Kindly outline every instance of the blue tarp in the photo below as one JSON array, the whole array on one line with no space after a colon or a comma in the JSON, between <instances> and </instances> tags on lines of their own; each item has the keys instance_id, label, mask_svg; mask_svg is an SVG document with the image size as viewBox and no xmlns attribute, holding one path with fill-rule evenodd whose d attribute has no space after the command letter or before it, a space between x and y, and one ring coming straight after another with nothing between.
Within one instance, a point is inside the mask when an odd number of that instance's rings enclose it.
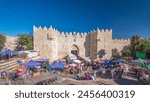
<instances>
[{"instance_id":1,"label":"blue tarp","mask_svg":"<svg viewBox=\"0 0 150 102\"><path fill-rule=\"evenodd\" d=\"M36 66L41 66L41 63L36 62L32 60L31 60L25 65L29 68Z\"/></svg>"},{"instance_id":2,"label":"blue tarp","mask_svg":"<svg viewBox=\"0 0 150 102\"><path fill-rule=\"evenodd\" d=\"M0 56L2 53L4 52L0 52Z\"/></svg>"},{"instance_id":3,"label":"blue tarp","mask_svg":"<svg viewBox=\"0 0 150 102\"><path fill-rule=\"evenodd\" d=\"M126 62L124 61L126 60L121 59L117 59L112 61L114 63Z\"/></svg>"},{"instance_id":4,"label":"blue tarp","mask_svg":"<svg viewBox=\"0 0 150 102\"><path fill-rule=\"evenodd\" d=\"M52 64L49 66L53 69L63 69L65 65L66 64L60 61L58 62L57 62L53 64Z\"/></svg>"},{"instance_id":5,"label":"blue tarp","mask_svg":"<svg viewBox=\"0 0 150 102\"><path fill-rule=\"evenodd\" d=\"M50 60L48 59L36 59L38 60L33 60L40 63L48 62Z\"/></svg>"},{"instance_id":6,"label":"blue tarp","mask_svg":"<svg viewBox=\"0 0 150 102\"><path fill-rule=\"evenodd\" d=\"M24 65L24 62L21 60L17 60L18 63L22 65Z\"/></svg>"},{"instance_id":7,"label":"blue tarp","mask_svg":"<svg viewBox=\"0 0 150 102\"><path fill-rule=\"evenodd\" d=\"M111 60L106 60L103 64L104 67L107 68L111 67L113 65Z\"/></svg>"},{"instance_id":8,"label":"blue tarp","mask_svg":"<svg viewBox=\"0 0 150 102\"><path fill-rule=\"evenodd\" d=\"M14 51L7 49L9 50L3 51L5 52L0 52L0 55L17 55L19 53Z\"/></svg>"},{"instance_id":9,"label":"blue tarp","mask_svg":"<svg viewBox=\"0 0 150 102\"><path fill-rule=\"evenodd\" d=\"M104 63L104 65L112 65L112 61L110 60L106 60Z\"/></svg>"}]
</instances>

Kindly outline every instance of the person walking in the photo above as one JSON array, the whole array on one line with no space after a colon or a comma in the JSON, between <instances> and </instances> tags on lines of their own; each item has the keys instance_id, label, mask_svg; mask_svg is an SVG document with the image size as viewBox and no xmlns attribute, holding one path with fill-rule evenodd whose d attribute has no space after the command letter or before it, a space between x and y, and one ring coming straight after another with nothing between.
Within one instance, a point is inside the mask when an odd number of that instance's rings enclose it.
<instances>
[{"instance_id":1,"label":"person walking","mask_svg":"<svg viewBox=\"0 0 150 102\"><path fill-rule=\"evenodd\" d=\"M94 70L94 79L96 79L97 70Z\"/></svg>"}]
</instances>

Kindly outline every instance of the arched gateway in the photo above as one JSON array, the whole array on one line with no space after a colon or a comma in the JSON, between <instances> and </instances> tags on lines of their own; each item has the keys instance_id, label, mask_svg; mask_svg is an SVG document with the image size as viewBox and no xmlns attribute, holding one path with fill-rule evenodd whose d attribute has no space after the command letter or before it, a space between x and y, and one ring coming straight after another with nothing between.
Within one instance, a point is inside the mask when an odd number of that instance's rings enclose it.
<instances>
[{"instance_id":1,"label":"arched gateway","mask_svg":"<svg viewBox=\"0 0 150 102\"><path fill-rule=\"evenodd\" d=\"M78 46L74 45L72 45L71 48L71 54L79 55L77 54L79 54L79 50Z\"/></svg>"}]
</instances>

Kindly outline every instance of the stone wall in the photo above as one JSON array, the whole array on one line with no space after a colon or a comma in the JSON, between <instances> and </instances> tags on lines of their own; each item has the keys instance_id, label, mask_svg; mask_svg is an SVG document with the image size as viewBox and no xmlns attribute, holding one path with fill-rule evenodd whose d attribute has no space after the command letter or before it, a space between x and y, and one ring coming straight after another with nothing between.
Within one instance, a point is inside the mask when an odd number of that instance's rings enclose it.
<instances>
[{"instance_id":1,"label":"stone wall","mask_svg":"<svg viewBox=\"0 0 150 102\"><path fill-rule=\"evenodd\" d=\"M117 50L112 54L115 54L115 52L119 52L123 50L124 46L126 46L130 44L130 39L114 39L113 42L112 50Z\"/></svg>"},{"instance_id":2,"label":"stone wall","mask_svg":"<svg viewBox=\"0 0 150 102\"><path fill-rule=\"evenodd\" d=\"M34 50L38 51L40 56L46 58L50 58L52 61L65 56L70 54L73 46L76 46L79 51L79 55L84 56L85 56L85 51L86 53L85 46L87 45L86 42L86 35L88 34L84 33L77 33L73 32L75 33L69 32L71 33L65 32L67 33L57 31L57 30L51 27L49 28L43 27L45 28L38 27L38 28L34 26L33 29L34 29L33 33L34 31Z\"/></svg>"},{"instance_id":3,"label":"stone wall","mask_svg":"<svg viewBox=\"0 0 150 102\"><path fill-rule=\"evenodd\" d=\"M63 32L61 33L60 34L58 38L59 39L58 42L59 48L58 46L58 51L59 51L58 55L64 54L68 54L67 55L71 53L71 50L73 50L72 47L75 46L79 51L79 55L85 56L85 44L84 46L86 34L84 33L74 33L76 32L72 33L73 32L67 33L68 32L64 33Z\"/></svg>"},{"instance_id":4,"label":"stone wall","mask_svg":"<svg viewBox=\"0 0 150 102\"><path fill-rule=\"evenodd\" d=\"M17 44L16 40L17 42L17 37L7 36L6 35L6 39L5 48L12 50L14 50L16 48Z\"/></svg>"},{"instance_id":5,"label":"stone wall","mask_svg":"<svg viewBox=\"0 0 150 102\"><path fill-rule=\"evenodd\" d=\"M121 51L124 46L130 43L130 41L128 40L113 40L112 37L112 30L102 30L98 29L90 32L88 33L79 33L73 32L67 33L69 32L63 33L65 32L60 32L54 28L51 27L49 28L44 27L44 28L34 26L33 28L34 38L34 50L38 51L41 57L48 58L52 61L56 60L70 54L71 52L71 50L75 49L79 51L79 55L81 56L90 57L94 59L101 57L107 59L111 58L112 54L112 49L117 47L118 51ZM100 55L101 53L102 55L102 56Z\"/></svg>"}]
</instances>

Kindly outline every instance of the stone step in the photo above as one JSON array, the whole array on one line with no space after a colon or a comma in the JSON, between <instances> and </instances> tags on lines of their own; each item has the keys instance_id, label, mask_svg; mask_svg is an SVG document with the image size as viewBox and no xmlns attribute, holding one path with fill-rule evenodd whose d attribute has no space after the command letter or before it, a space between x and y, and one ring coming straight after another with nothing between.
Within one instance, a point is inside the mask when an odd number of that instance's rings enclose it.
<instances>
[{"instance_id":1,"label":"stone step","mask_svg":"<svg viewBox=\"0 0 150 102\"><path fill-rule=\"evenodd\" d=\"M12 65L17 65L15 64L20 65L17 63L10 63L12 64L8 64L1 66L0 65L0 69L8 67Z\"/></svg>"},{"instance_id":2,"label":"stone step","mask_svg":"<svg viewBox=\"0 0 150 102\"><path fill-rule=\"evenodd\" d=\"M9 61L0 63L0 67L3 66L7 65L8 64L17 63L16 60L12 60L14 61Z\"/></svg>"},{"instance_id":3,"label":"stone step","mask_svg":"<svg viewBox=\"0 0 150 102\"><path fill-rule=\"evenodd\" d=\"M12 70L20 65L18 64L14 64L16 65L11 65L7 67L3 68L0 69L0 72L7 70Z\"/></svg>"},{"instance_id":4,"label":"stone step","mask_svg":"<svg viewBox=\"0 0 150 102\"><path fill-rule=\"evenodd\" d=\"M16 60L12 61L10 61L1 63L0 66L0 72L7 70L12 70L20 65L16 62Z\"/></svg>"},{"instance_id":5,"label":"stone step","mask_svg":"<svg viewBox=\"0 0 150 102\"><path fill-rule=\"evenodd\" d=\"M19 67L19 64L17 63L10 63L12 64L8 64L1 66L0 65L0 70L3 69L8 68L6 67L10 67L14 65L18 65Z\"/></svg>"}]
</instances>

